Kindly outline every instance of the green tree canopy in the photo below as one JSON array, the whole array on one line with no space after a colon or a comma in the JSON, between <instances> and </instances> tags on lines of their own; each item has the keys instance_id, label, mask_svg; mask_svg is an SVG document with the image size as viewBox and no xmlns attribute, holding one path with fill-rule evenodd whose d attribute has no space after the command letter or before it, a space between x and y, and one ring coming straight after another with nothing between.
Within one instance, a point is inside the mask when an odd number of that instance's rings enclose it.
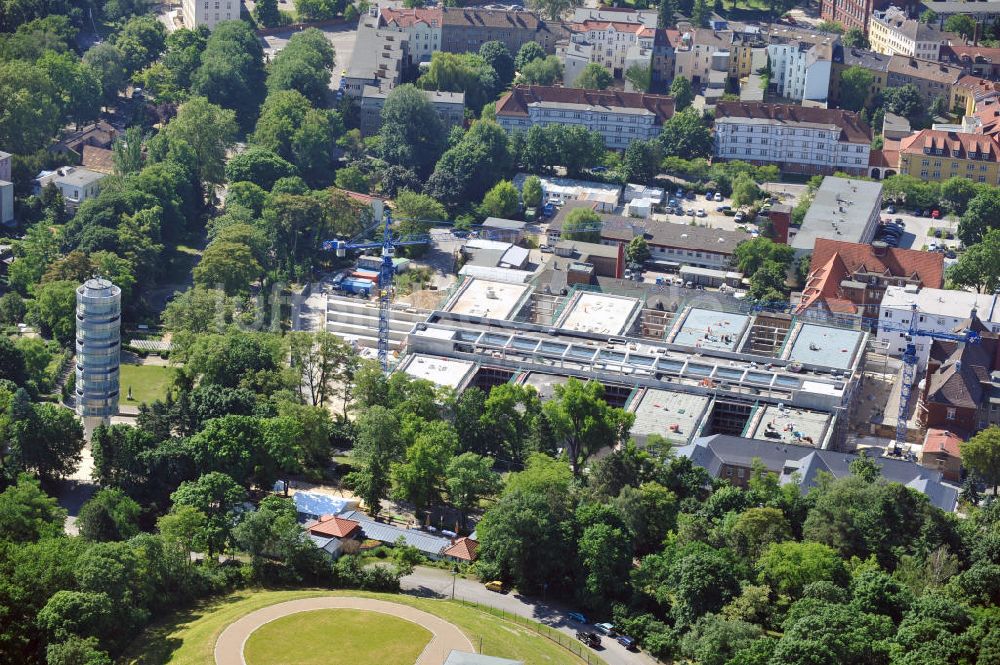
<instances>
[{"instance_id":1,"label":"green tree canopy","mask_svg":"<svg viewBox=\"0 0 1000 665\"><path fill-rule=\"evenodd\" d=\"M574 87L586 89L603 90L609 87L613 81L612 74L600 64L592 62L588 64L578 76L574 83Z\"/></svg>"}]
</instances>

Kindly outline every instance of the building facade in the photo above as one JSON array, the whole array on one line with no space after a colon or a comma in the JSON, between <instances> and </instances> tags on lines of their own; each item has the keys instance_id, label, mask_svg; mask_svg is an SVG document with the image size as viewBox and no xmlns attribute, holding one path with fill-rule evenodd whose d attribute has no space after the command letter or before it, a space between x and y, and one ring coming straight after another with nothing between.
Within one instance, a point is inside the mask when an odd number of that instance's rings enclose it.
<instances>
[{"instance_id":1,"label":"building facade","mask_svg":"<svg viewBox=\"0 0 1000 665\"><path fill-rule=\"evenodd\" d=\"M34 193L39 194L47 185L52 184L60 190L66 205L67 209L74 212L84 201L97 197L101 189L101 182L107 174L80 167L65 166L51 172L43 172L36 180L34 186Z\"/></svg>"},{"instance_id":2,"label":"building facade","mask_svg":"<svg viewBox=\"0 0 1000 665\"><path fill-rule=\"evenodd\" d=\"M550 124L579 125L601 134L607 148L623 150L634 140L650 140L661 133L663 123L674 114L674 100L668 96L610 90L603 91L544 86L526 86L518 85L503 96L496 104L496 120L507 132L526 131L535 125L545 126Z\"/></svg>"},{"instance_id":3,"label":"building facade","mask_svg":"<svg viewBox=\"0 0 1000 665\"><path fill-rule=\"evenodd\" d=\"M77 414L84 420L85 431L89 434L97 425L110 423L110 416L117 414L119 397L121 290L106 279L92 278L76 289L76 379L75 386Z\"/></svg>"},{"instance_id":4,"label":"building facade","mask_svg":"<svg viewBox=\"0 0 1000 665\"><path fill-rule=\"evenodd\" d=\"M855 113L832 109L811 108L793 105L734 102L721 102L716 105L715 118L716 131L715 156L720 159L745 161L757 164L775 164L784 171L798 173L829 174L838 171L854 174L865 174L869 160L871 130Z\"/></svg>"},{"instance_id":5,"label":"building facade","mask_svg":"<svg viewBox=\"0 0 1000 665\"><path fill-rule=\"evenodd\" d=\"M452 127L461 126L464 121L464 93L443 92L437 91L422 91L440 118L446 132L450 131ZM360 129L363 136L370 136L378 133L382 123L381 112L388 94L387 92L373 86L364 86L360 107Z\"/></svg>"},{"instance_id":6,"label":"building facade","mask_svg":"<svg viewBox=\"0 0 1000 665\"><path fill-rule=\"evenodd\" d=\"M869 29L869 22L874 12L885 10L889 5L901 6L909 14L913 15L919 7L919 3L912 0L906 0L902 2L898 0L821 0L821 17L825 20L839 23L845 31L854 28L858 28L867 33Z\"/></svg>"},{"instance_id":7,"label":"building facade","mask_svg":"<svg viewBox=\"0 0 1000 665\"><path fill-rule=\"evenodd\" d=\"M961 67L964 73L972 76L996 81L1000 79L1000 47L989 47L953 44L941 46L939 54L939 60L950 65Z\"/></svg>"},{"instance_id":8,"label":"building facade","mask_svg":"<svg viewBox=\"0 0 1000 665\"><path fill-rule=\"evenodd\" d=\"M185 27L192 30L202 25L212 30L221 21L240 20L241 3L237 0L182 0L182 11Z\"/></svg>"},{"instance_id":9,"label":"building facade","mask_svg":"<svg viewBox=\"0 0 1000 665\"><path fill-rule=\"evenodd\" d=\"M869 24L869 39L872 50L890 55L900 55L938 61L941 46L949 42L949 33L944 33L938 26L921 22L915 18L910 18L906 11L893 6L873 14Z\"/></svg>"},{"instance_id":10,"label":"building facade","mask_svg":"<svg viewBox=\"0 0 1000 665\"><path fill-rule=\"evenodd\" d=\"M386 93L402 81L404 69L410 60L408 36L406 32L390 28L380 29L378 16L368 15L362 17L359 22L355 44L350 61L343 75L341 85L345 95L360 101L366 86L372 86Z\"/></svg>"},{"instance_id":11,"label":"building facade","mask_svg":"<svg viewBox=\"0 0 1000 665\"><path fill-rule=\"evenodd\" d=\"M523 10L489 9L477 7L442 7L441 12L441 50L453 53L478 52L481 46L488 41L499 41L505 44L511 54L515 55L526 42L538 42L547 53L555 53L556 42L568 35L561 25L549 25L534 12Z\"/></svg>"},{"instance_id":12,"label":"building facade","mask_svg":"<svg viewBox=\"0 0 1000 665\"><path fill-rule=\"evenodd\" d=\"M425 62L430 60L433 53L441 50L442 38L442 12L440 8L423 8L411 9L384 7L380 9L379 26L382 30L398 32L406 36L408 47L408 56L412 62Z\"/></svg>"},{"instance_id":13,"label":"building facade","mask_svg":"<svg viewBox=\"0 0 1000 665\"><path fill-rule=\"evenodd\" d=\"M954 177L963 177L972 181L994 185L1000 183L1000 147L995 138L980 134L926 129L900 140L898 173L917 177L923 180L942 181Z\"/></svg>"},{"instance_id":14,"label":"building facade","mask_svg":"<svg viewBox=\"0 0 1000 665\"><path fill-rule=\"evenodd\" d=\"M942 98L950 111L954 87L963 76L961 68L934 61L899 55L893 55L890 59L888 70L887 87L893 88L911 84L919 90L922 99L928 104L933 103L935 99Z\"/></svg>"}]
</instances>

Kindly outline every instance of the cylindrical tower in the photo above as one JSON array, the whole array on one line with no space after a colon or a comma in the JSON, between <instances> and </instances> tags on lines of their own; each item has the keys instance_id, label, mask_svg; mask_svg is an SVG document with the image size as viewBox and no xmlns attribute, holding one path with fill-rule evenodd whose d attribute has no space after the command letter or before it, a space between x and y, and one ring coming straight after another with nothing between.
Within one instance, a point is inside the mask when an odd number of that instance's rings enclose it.
<instances>
[{"instance_id":1,"label":"cylindrical tower","mask_svg":"<svg viewBox=\"0 0 1000 665\"><path fill-rule=\"evenodd\" d=\"M76 401L77 413L83 418L85 431L88 437L96 426L108 423L118 410L119 387L121 290L107 279L93 277L77 288L76 309L77 332L76 341Z\"/></svg>"}]
</instances>

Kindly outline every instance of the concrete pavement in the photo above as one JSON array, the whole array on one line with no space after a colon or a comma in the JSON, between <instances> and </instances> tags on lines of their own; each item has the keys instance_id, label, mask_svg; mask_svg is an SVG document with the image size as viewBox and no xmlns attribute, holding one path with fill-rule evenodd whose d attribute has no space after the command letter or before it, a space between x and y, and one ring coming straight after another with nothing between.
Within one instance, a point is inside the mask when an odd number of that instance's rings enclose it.
<instances>
[{"instance_id":1,"label":"concrete pavement","mask_svg":"<svg viewBox=\"0 0 1000 665\"><path fill-rule=\"evenodd\" d=\"M515 592L504 594L489 591L478 581L454 577L450 572L436 568L416 567L413 573L400 581L404 592L426 597L451 598L453 583L455 598L486 605L542 623L574 638L576 630L584 626L571 620L565 615L574 609L555 602L527 597ZM594 652L611 665L655 665L656 661L646 654L630 652L610 638L604 637L601 649Z\"/></svg>"}]
</instances>

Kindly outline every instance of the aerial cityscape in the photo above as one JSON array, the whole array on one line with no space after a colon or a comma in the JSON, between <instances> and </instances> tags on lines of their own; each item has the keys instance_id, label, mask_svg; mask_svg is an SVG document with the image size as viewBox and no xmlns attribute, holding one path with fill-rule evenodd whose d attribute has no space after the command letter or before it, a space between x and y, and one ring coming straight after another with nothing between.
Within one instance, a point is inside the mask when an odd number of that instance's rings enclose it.
<instances>
[{"instance_id":1,"label":"aerial cityscape","mask_svg":"<svg viewBox=\"0 0 1000 665\"><path fill-rule=\"evenodd\" d=\"M0 0L0 665L1000 665L1000 0L545 0Z\"/></svg>"}]
</instances>

